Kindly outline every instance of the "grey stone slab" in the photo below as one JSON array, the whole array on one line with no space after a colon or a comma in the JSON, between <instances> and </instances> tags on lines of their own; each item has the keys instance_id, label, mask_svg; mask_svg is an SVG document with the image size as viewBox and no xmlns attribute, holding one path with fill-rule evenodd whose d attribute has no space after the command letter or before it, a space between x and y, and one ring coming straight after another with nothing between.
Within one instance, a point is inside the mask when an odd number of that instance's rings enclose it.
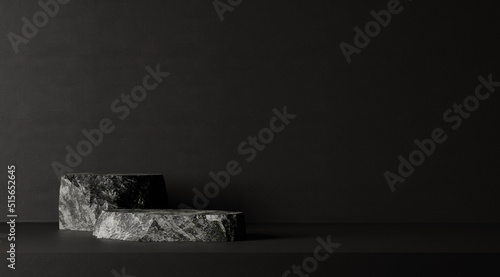
<instances>
[{"instance_id":1,"label":"grey stone slab","mask_svg":"<svg viewBox=\"0 0 500 277\"><path fill-rule=\"evenodd\" d=\"M217 211L211 210L170 209L166 210L133 210L108 210L103 212L95 225L93 235L99 238L146 242L171 242L180 241L203 242L220 242L242 240L245 238L245 227L244 214L240 212Z\"/></svg>"},{"instance_id":2,"label":"grey stone slab","mask_svg":"<svg viewBox=\"0 0 500 277\"><path fill-rule=\"evenodd\" d=\"M168 197L164 179L161 174L105 174L83 173L74 173L61 176L59 200L59 229L68 230L92 231L95 223L102 211L109 209L135 209L139 208L152 209L163 209L168 207Z\"/></svg>"}]
</instances>

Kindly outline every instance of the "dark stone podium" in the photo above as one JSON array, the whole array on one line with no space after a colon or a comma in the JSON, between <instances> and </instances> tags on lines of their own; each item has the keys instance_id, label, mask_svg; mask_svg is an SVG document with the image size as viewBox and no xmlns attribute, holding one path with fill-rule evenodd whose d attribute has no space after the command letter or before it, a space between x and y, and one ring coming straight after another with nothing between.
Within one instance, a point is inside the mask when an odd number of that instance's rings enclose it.
<instances>
[{"instance_id":1,"label":"dark stone podium","mask_svg":"<svg viewBox=\"0 0 500 277\"><path fill-rule=\"evenodd\" d=\"M83 173L75 173L73 174L66 174L61 177L59 201L59 229L69 230L92 231L95 223L102 212L109 209L164 209L168 207L168 197L164 179L161 174L105 174Z\"/></svg>"},{"instance_id":2,"label":"dark stone podium","mask_svg":"<svg viewBox=\"0 0 500 277\"><path fill-rule=\"evenodd\" d=\"M245 225L243 213L239 212L216 211L206 210L193 210L185 209L177 210L174 209L170 210L112 210L104 211L98 219L94 229L93 235L99 238L146 242L168 242L179 241L202 242L220 242L242 240L245 238Z\"/></svg>"}]
</instances>

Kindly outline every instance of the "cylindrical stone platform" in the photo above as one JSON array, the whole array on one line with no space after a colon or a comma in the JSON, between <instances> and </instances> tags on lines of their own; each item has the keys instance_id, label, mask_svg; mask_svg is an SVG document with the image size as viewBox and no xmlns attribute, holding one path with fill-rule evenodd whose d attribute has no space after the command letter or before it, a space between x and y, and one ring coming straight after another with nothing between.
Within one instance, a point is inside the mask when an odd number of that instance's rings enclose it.
<instances>
[{"instance_id":1,"label":"cylindrical stone platform","mask_svg":"<svg viewBox=\"0 0 500 277\"><path fill-rule=\"evenodd\" d=\"M59 203L59 229L69 230L92 231L95 223L102 211L109 209L164 209L168 207L168 197L164 179L161 174L105 174L83 173L72 173L61 176Z\"/></svg>"},{"instance_id":2,"label":"cylindrical stone platform","mask_svg":"<svg viewBox=\"0 0 500 277\"><path fill-rule=\"evenodd\" d=\"M146 242L171 242L180 241L203 242L220 242L242 240L245 238L245 227L244 214L241 212L235 212L204 210L177 209L161 210L120 210L105 210L96 222L93 235L99 238Z\"/></svg>"}]
</instances>

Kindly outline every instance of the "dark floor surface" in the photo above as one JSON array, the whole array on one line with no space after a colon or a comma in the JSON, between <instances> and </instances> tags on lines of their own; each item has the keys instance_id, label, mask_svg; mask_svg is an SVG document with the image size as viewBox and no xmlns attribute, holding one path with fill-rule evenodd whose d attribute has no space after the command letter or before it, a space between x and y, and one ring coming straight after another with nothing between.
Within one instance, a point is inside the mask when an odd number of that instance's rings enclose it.
<instances>
[{"instance_id":1,"label":"dark floor surface","mask_svg":"<svg viewBox=\"0 0 500 277\"><path fill-rule=\"evenodd\" d=\"M247 241L220 243L143 243L95 239L90 232L60 231L56 223L18 223L16 227L16 270L7 269L4 257L0 271L0 276L106 276L119 277L166 276L281 276L295 264L302 266L304 259L314 256L314 250L319 244L318 239L327 240L329 236L332 243L342 244L324 261L318 261L312 273L303 272L303 276L494 276L500 276L500 224L273 224L247 225ZM8 245L5 237L0 237L0 248L5 257ZM8 232L6 224L2 224L0 230L4 234ZM324 257L328 252L321 248ZM301 276L292 273L284 276Z\"/></svg>"}]
</instances>

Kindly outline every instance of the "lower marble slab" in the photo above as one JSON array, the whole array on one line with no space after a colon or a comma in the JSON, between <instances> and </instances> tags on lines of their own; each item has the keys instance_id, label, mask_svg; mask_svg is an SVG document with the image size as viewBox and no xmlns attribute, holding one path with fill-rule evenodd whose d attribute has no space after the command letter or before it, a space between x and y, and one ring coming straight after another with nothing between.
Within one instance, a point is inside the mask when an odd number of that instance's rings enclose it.
<instances>
[{"instance_id":1,"label":"lower marble slab","mask_svg":"<svg viewBox=\"0 0 500 277\"><path fill-rule=\"evenodd\" d=\"M180 241L199 242L224 242L229 241L244 240L246 231L243 212L218 211L214 210L167 209L115 209L102 212L95 225L93 235L102 239L112 239L129 241L152 242L176 242Z\"/></svg>"}]
</instances>

